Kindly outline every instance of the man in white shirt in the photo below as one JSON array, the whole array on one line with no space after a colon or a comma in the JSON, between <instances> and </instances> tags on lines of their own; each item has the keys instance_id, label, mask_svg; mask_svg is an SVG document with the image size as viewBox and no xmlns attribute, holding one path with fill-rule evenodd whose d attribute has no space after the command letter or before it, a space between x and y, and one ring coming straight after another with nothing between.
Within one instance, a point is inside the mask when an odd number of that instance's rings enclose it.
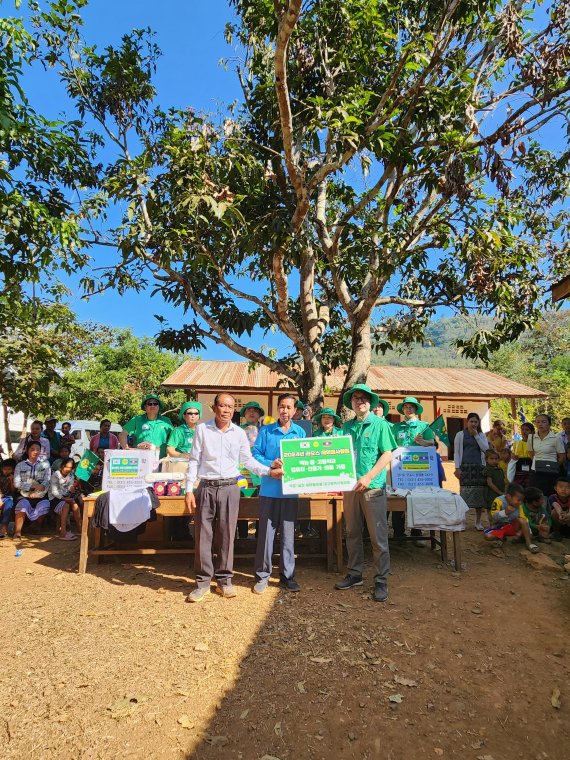
<instances>
[{"instance_id":1,"label":"man in white shirt","mask_svg":"<svg viewBox=\"0 0 570 760\"><path fill-rule=\"evenodd\" d=\"M189 602L199 602L210 598L210 581L215 577L218 591L226 598L236 597L236 591L232 584L233 571L234 539L239 509L240 489L237 485L240 464L258 476L282 477L283 472L280 468L261 464L253 458L245 432L231 421L235 410L235 399L228 393L221 392L216 396L213 407L215 418L197 426L189 458L185 499L187 508L195 515L195 563L196 588L186 597ZM200 483L195 496L193 492L194 483L199 477ZM212 546L216 546L216 558L214 562L212 553Z\"/></svg>"}]
</instances>

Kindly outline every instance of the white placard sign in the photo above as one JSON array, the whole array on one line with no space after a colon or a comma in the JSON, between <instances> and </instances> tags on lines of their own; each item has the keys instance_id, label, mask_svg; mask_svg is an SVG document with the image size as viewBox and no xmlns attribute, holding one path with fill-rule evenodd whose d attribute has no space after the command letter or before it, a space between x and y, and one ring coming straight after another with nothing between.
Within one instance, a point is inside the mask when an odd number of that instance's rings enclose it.
<instances>
[{"instance_id":1,"label":"white placard sign","mask_svg":"<svg viewBox=\"0 0 570 760\"><path fill-rule=\"evenodd\" d=\"M415 446L411 447L400 447L392 452L391 473L393 488L410 490L419 487L431 486L439 487L437 455L435 447L426 447Z\"/></svg>"},{"instance_id":2,"label":"white placard sign","mask_svg":"<svg viewBox=\"0 0 570 760\"><path fill-rule=\"evenodd\" d=\"M107 449L104 453L104 464L102 486L102 490L124 490L149 487L144 476L156 470L157 462L155 451L142 449L114 450Z\"/></svg>"}]
</instances>

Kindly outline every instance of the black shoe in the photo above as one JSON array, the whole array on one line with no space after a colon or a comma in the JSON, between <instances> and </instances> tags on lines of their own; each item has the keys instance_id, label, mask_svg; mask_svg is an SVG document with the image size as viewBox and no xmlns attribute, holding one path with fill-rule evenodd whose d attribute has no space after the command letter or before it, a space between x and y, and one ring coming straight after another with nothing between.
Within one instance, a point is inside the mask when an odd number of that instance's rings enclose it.
<instances>
[{"instance_id":1,"label":"black shoe","mask_svg":"<svg viewBox=\"0 0 570 760\"><path fill-rule=\"evenodd\" d=\"M376 582L373 595L374 601L383 602L388 599L388 594L387 585L385 581Z\"/></svg>"},{"instance_id":2,"label":"black shoe","mask_svg":"<svg viewBox=\"0 0 570 760\"><path fill-rule=\"evenodd\" d=\"M281 578L279 584L280 587L292 592L298 592L302 589L294 578L286 579L288 578Z\"/></svg>"},{"instance_id":3,"label":"black shoe","mask_svg":"<svg viewBox=\"0 0 570 760\"><path fill-rule=\"evenodd\" d=\"M336 583L335 585L335 589L340 590L345 590L350 588L354 586L363 586L363 581L361 576L355 576L348 573L343 580Z\"/></svg>"}]
</instances>

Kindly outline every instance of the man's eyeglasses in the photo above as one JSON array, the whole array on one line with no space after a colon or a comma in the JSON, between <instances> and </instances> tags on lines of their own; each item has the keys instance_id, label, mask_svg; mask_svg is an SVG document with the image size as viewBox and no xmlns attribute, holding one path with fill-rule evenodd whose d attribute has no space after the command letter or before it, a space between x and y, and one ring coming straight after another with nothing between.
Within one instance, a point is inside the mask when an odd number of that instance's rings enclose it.
<instances>
[{"instance_id":1,"label":"man's eyeglasses","mask_svg":"<svg viewBox=\"0 0 570 760\"><path fill-rule=\"evenodd\" d=\"M148 401L147 403L146 401L146 406L159 406L159 402L153 401Z\"/></svg>"}]
</instances>

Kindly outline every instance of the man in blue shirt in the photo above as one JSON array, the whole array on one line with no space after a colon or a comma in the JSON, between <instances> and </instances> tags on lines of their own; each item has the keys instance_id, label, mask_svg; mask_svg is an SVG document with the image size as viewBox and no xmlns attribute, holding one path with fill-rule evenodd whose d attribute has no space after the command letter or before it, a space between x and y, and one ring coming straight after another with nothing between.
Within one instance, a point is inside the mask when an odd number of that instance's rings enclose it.
<instances>
[{"instance_id":1,"label":"man in blue shirt","mask_svg":"<svg viewBox=\"0 0 570 760\"><path fill-rule=\"evenodd\" d=\"M298 506L298 498L294 496L283 496L282 481L263 476L261 483L259 505L259 524L255 563L256 582L253 588L254 593L261 594L267 589L272 567L272 558L275 533L279 527L281 539L280 566L280 586L290 591L297 592L301 589L294 576L295 570L294 537ZM306 438L305 430L293 422L296 400L295 396L285 393L278 397L278 421L262 427L254 445L252 453L255 459L266 466L281 469L282 463L280 456L280 441L286 439Z\"/></svg>"}]
</instances>

